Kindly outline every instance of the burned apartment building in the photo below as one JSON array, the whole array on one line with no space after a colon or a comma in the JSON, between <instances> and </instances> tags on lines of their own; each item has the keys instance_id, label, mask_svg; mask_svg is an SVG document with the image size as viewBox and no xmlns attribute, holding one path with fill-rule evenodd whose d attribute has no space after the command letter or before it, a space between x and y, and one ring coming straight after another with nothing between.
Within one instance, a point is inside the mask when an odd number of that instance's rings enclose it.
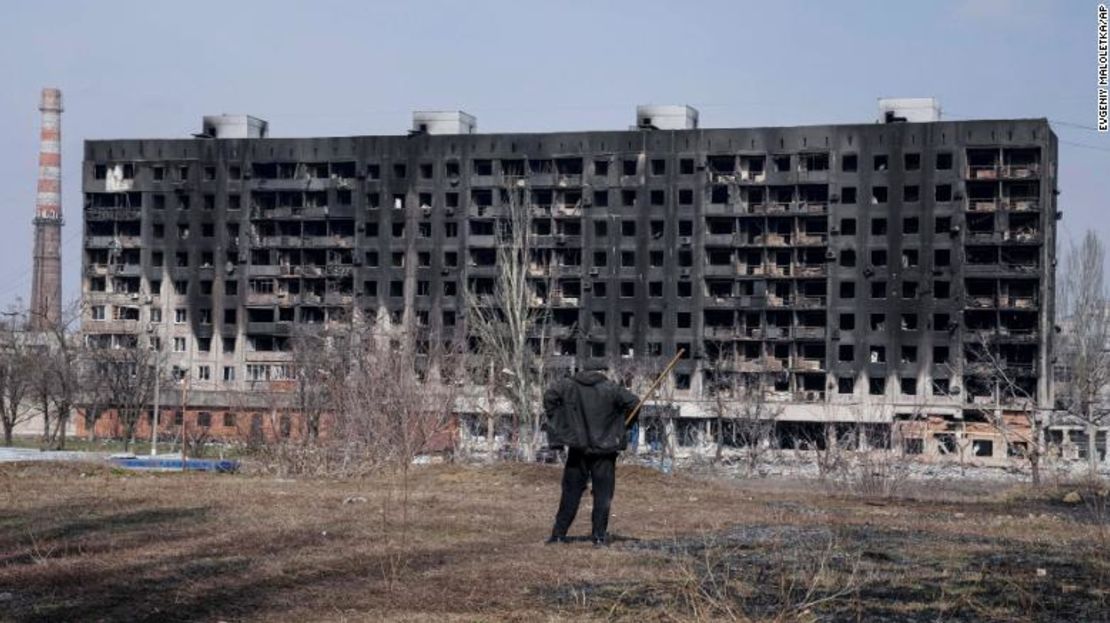
<instances>
[{"instance_id":1,"label":"burned apartment building","mask_svg":"<svg viewBox=\"0 0 1110 623\"><path fill-rule=\"evenodd\" d=\"M348 319L354 310L426 330L432 340L458 339L464 330L463 289L492 290L499 229L512 187L527 189L540 305L548 306L553 366L570 368L585 358L646 359L657 368L683 348L666 393L682 417L669 426L681 445L694 446L710 436L708 397L724 372L762 379L784 443L829 421L866 430L866 443L886 445L895 437L908 453L951 454L959 437L980 435L973 455L1004 458L1011 449L991 435L984 412L1051 405L1057 140L1045 119L942 121L929 102L892 101L876 124L703 129L689 107L640 107L635 126L625 130L523 134L477 134L475 119L463 113L417 113L408 135L270 139L265 122L251 117L205 117L203 133L189 139L87 140L84 167L84 330L91 341L118 347L155 339L190 380L190 409L234 412L225 395L289 378L289 339L296 325ZM1001 385L975 348L987 344L1012 382ZM211 417L216 434L235 417ZM1012 387L1019 387L1033 402L1011 400Z\"/></svg>"}]
</instances>

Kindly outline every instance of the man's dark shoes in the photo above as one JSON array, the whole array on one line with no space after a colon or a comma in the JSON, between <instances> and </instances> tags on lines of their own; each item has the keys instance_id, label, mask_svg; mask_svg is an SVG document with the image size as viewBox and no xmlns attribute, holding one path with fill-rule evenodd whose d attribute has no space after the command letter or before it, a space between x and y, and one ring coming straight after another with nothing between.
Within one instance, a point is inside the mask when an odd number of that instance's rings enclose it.
<instances>
[{"instance_id":1,"label":"man's dark shoes","mask_svg":"<svg viewBox=\"0 0 1110 623\"><path fill-rule=\"evenodd\" d=\"M551 535L545 542L545 544L564 544L569 542L567 536Z\"/></svg>"},{"instance_id":2,"label":"man's dark shoes","mask_svg":"<svg viewBox=\"0 0 1110 623\"><path fill-rule=\"evenodd\" d=\"M607 536L592 536L591 540L595 548L605 547L609 546L610 542Z\"/></svg>"}]
</instances>

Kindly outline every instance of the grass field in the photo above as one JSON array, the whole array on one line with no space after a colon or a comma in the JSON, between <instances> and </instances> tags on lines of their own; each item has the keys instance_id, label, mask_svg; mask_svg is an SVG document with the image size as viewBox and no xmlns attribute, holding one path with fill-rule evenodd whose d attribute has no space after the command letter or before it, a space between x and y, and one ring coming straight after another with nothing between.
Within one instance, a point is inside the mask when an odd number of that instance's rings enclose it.
<instances>
[{"instance_id":1,"label":"grass field","mask_svg":"<svg viewBox=\"0 0 1110 623\"><path fill-rule=\"evenodd\" d=\"M611 548L596 549L584 542L543 546L557 500L559 470L553 466L421 467L413 471L411 501L403 506L389 481L282 480L271 477L124 473L90 465L13 464L0 467L0 619L15 621L241 621L516 620L999 621L1110 621L1110 555L1107 551L1107 518L1096 502L1065 505L1058 490L1033 496L1021 491L949 483L906 492L908 499L882 501L835 496L816 483L694 479L620 466L611 528L618 538ZM586 535L589 505L587 496L572 534Z\"/></svg>"}]
</instances>

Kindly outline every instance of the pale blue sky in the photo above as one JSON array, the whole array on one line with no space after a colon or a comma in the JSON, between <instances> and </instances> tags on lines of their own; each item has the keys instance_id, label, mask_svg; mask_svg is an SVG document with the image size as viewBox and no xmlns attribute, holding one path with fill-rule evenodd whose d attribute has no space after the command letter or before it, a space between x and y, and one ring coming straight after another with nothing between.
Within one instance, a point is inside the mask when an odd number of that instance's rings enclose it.
<instances>
[{"instance_id":1,"label":"pale blue sky","mask_svg":"<svg viewBox=\"0 0 1110 623\"><path fill-rule=\"evenodd\" d=\"M700 109L702 127L871 122L879 96L937 96L948 118L1049 117L1061 141L1060 185L1064 235L1076 235L1091 226L1106 240L1110 221L1104 213L1110 191L1110 136L1087 129L1095 124L1095 1L955 0L947 2L708 2L502 1L393 3L321 1L64 2L38 0L6 3L0 21L0 205L7 226L0 233L0 306L28 295L39 117L36 103L42 86L59 86L65 94L64 132L65 290L67 298L79 294L81 141L88 138L185 137L198 129L203 113L250 113L270 120L272 136L404 133L412 109L461 108L477 116L481 132L625 128L632 122L636 103L688 103Z\"/></svg>"}]
</instances>

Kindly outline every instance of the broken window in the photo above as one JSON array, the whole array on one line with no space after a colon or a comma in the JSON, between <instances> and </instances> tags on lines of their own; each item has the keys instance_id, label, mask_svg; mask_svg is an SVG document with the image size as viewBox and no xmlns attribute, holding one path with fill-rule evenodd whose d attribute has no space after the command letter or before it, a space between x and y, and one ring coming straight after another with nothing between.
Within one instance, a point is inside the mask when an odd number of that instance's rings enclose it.
<instances>
[{"instance_id":1,"label":"broken window","mask_svg":"<svg viewBox=\"0 0 1110 623\"><path fill-rule=\"evenodd\" d=\"M838 361L850 362L854 361L854 346L850 344L842 344L838 346Z\"/></svg>"},{"instance_id":2,"label":"broken window","mask_svg":"<svg viewBox=\"0 0 1110 623\"><path fill-rule=\"evenodd\" d=\"M707 157L707 166L712 173L723 175L731 175L735 173L736 167L736 160L734 156L730 155L716 155Z\"/></svg>"},{"instance_id":3,"label":"broken window","mask_svg":"<svg viewBox=\"0 0 1110 623\"><path fill-rule=\"evenodd\" d=\"M872 197L871 202L873 205L886 203L888 199L888 188L885 186L872 186Z\"/></svg>"},{"instance_id":4,"label":"broken window","mask_svg":"<svg viewBox=\"0 0 1110 623\"><path fill-rule=\"evenodd\" d=\"M873 156L873 170L879 172L886 171L889 167L889 156L883 154Z\"/></svg>"},{"instance_id":5,"label":"broken window","mask_svg":"<svg viewBox=\"0 0 1110 623\"><path fill-rule=\"evenodd\" d=\"M869 348L869 363L885 363L886 359L885 352L886 354L885 346L879 345L871 345Z\"/></svg>"},{"instance_id":6,"label":"broken window","mask_svg":"<svg viewBox=\"0 0 1110 623\"><path fill-rule=\"evenodd\" d=\"M869 317L871 331L881 331L886 328L887 314L883 313L872 313Z\"/></svg>"},{"instance_id":7,"label":"broken window","mask_svg":"<svg viewBox=\"0 0 1110 623\"><path fill-rule=\"evenodd\" d=\"M813 172L822 171L827 171L829 167L829 154L825 153L808 153L801 155L802 170Z\"/></svg>"},{"instance_id":8,"label":"broken window","mask_svg":"<svg viewBox=\"0 0 1110 623\"><path fill-rule=\"evenodd\" d=\"M972 452L973 456L982 457L989 457L993 456L993 441L982 439L974 439L972 442Z\"/></svg>"},{"instance_id":9,"label":"broken window","mask_svg":"<svg viewBox=\"0 0 1110 623\"><path fill-rule=\"evenodd\" d=\"M917 379L907 378L901 378L899 382L901 393L907 395L917 395Z\"/></svg>"},{"instance_id":10,"label":"broken window","mask_svg":"<svg viewBox=\"0 0 1110 623\"><path fill-rule=\"evenodd\" d=\"M844 154L842 157L842 171L847 172L855 172L858 168L858 156L855 154Z\"/></svg>"},{"instance_id":11,"label":"broken window","mask_svg":"<svg viewBox=\"0 0 1110 623\"><path fill-rule=\"evenodd\" d=\"M868 389L870 395L885 395L885 377L868 377Z\"/></svg>"},{"instance_id":12,"label":"broken window","mask_svg":"<svg viewBox=\"0 0 1110 623\"><path fill-rule=\"evenodd\" d=\"M934 260L933 262L935 267L945 267L950 265L951 261L951 250L947 249L934 249Z\"/></svg>"},{"instance_id":13,"label":"broken window","mask_svg":"<svg viewBox=\"0 0 1110 623\"><path fill-rule=\"evenodd\" d=\"M838 394L854 394L854 377L838 377Z\"/></svg>"},{"instance_id":14,"label":"broken window","mask_svg":"<svg viewBox=\"0 0 1110 623\"><path fill-rule=\"evenodd\" d=\"M907 185L903 187L903 202L916 202L920 200L920 187L916 185Z\"/></svg>"},{"instance_id":15,"label":"broken window","mask_svg":"<svg viewBox=\"0 0 1110 623\"><path fill-rule=\"evenodd\" d=\"M939 202L946 202L952 200L952 186L949 184L938 184L935 188L935 200Z\"/></svg>"},{"instance_id":16,"label":"broken window","mask_svg":"<svg viewBox=\"0 0 1110 623\"><path fill-rule=\"evenodd\" d=\"M917 362L917 347L910 345L903 345L901 348L901 355L900 360L902 364L912 364Z\"/></svg>"},{"instance_id":17,"label":"broken window","mask_svg":"<svg viewBox=\"0 0 1110 623\"><path fill-rule=\"evenodd\" d=\"M633 158L634 159L624 159L622 162L622 174L625 176L633 176L637 174L638 160Z\"/></svg>"},{"instance_id":18,"label":"broken window","mask_svg":"<svg viewBox=\"0 0 1110 623\"><path fill-rule=\"evenodd\" d=\"M903 268L910 268L917 267L919 263L919 251L916 249L904 249L902 252L902 261L901 263Z\"/></svg>"}]
</instances>

